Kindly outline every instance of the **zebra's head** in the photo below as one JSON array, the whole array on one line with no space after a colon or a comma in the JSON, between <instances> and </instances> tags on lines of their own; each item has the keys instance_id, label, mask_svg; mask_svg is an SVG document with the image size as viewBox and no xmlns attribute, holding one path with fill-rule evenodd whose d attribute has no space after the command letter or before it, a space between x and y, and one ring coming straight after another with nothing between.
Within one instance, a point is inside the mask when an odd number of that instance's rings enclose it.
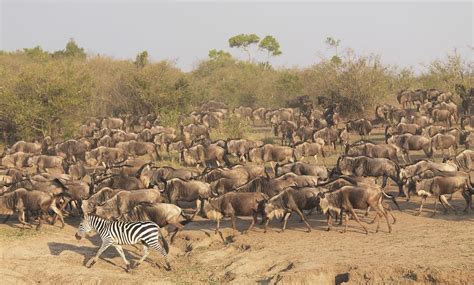
<instances>
[{"instance_id":1,"label":"zebra's head","mask_svg":"<svg viewBox=\"0 0 474 285\"><path fill-rule=\"evenodd\" d=\"M88 233L92 231L93 229L90 223L90 216L85 216L82 220L78 227L78 231L77 232L75 235L76 239L79 240L83 237Z\"/></svg>"}]
</instances>

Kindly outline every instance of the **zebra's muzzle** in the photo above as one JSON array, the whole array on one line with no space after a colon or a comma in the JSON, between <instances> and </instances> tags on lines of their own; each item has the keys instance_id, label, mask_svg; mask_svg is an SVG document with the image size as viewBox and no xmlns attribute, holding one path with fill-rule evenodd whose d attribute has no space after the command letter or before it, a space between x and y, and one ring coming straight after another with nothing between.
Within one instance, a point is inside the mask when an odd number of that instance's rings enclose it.
<instances>
[{"instance_id":1,"label":"zebra's muzzle","mask_svg":"<svg viewBox=\"0 0 474 285\"><path fill-rule=\"evenodd\" d=\"M76 232L75 237L77 240L81 240L82 238L82 236L77 233Z\"/></svg>"}]
</instances>

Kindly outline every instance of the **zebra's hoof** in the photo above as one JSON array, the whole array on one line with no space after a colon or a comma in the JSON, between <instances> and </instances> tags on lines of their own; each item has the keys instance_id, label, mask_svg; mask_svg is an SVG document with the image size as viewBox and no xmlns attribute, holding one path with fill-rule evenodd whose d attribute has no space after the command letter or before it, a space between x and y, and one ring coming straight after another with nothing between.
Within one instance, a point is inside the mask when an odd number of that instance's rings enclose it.
<instances>
[{"instance_id":1,"label":"zebra's hoof","mask_svg":"<svg viewBox=\"0 0 474 285\"><path fill-rule=\"evenodd\" d=\"M133 267L129 264L128 264L125 269L125 270L128 274L132 268Z\"/></svg>"}]
</instances>

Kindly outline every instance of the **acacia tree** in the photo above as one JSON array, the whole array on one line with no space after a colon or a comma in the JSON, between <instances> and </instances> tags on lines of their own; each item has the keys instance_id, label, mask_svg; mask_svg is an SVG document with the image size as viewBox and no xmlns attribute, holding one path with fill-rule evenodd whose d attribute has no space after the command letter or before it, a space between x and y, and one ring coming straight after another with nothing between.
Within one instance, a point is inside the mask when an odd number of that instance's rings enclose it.
<instances>
[{"instance_id":1,"label":"acacia tree","mask_svg":"<svg viewBox=\"0 0 474 285\"><path fill-rule=\"evenodd\" d=\"M338 48L340 44L340 40L332 37L327 37L325 42L330 48L334 48L335 52L335 55L331 58L331 62L335 63L336 64L340 64L342 61L338 54Z\"/></svg>"},{"instance_id":2,"label":"acacia tree","mask_svg":"<svg viewBox=\"0 0 474 285\"><path fill-rule=\"evenodd\" d=\"M135 60L134 63L137 68L142 68L147 64L148 64L149 59L148 58L148 52L146 51L144 51L138 54L137 55Z\"/></svg>"},{"instance_id":3,"label":"acacia tree","mask_svg":"<svg viewBox=\"0 0 474 285\"><path fill-rule=\"evenodd\" d=\"M231 54L222 50L219 50L213 49L209 51L208 55L210 59L215 60L224 59L228 59L232 57Z\"/></svg>"},{"instance_id":4,"label":"acacia tree","mask_svg":"<svg viewBox=\"0 0 474 285\"><path fill-rule=\"evenodd\" d=\"M58 57L65 57L78 58L85 59L87 55L86 54L84 50L84 48L79 47L73 38L71 38L67 44L64 50L57 51L53 53L53 56Z\"/></svg>"},{"instance_id":5,"label":"acacia tree","mask_svg":"<svg viewBox=\"0 0 474 285\"><path fill-rule=\"evenodd\" d=\"M266 51L267 53L267 57L266 66L269 66L269 62L270 56L277 56L282 54L281 50L280 49L280 45L278 41L272 36L271 35L267 35L261 40L259 44L259 48Z\"/></svg>"},{"instance_id":6,"label":"acacia tree","mask_svg":"<svg viewBox=\"0 0 474 285\"><path fill-rule=\"evenodd\" d=\"M251 45L259 43L260 39L260 37L255 34L239 34L229 39L229 45L231 48L236 47L241 49L247 53L248 57L248 61L251 62L252 59L251 54L249 48Z\"/></svg>"}]
</instances>

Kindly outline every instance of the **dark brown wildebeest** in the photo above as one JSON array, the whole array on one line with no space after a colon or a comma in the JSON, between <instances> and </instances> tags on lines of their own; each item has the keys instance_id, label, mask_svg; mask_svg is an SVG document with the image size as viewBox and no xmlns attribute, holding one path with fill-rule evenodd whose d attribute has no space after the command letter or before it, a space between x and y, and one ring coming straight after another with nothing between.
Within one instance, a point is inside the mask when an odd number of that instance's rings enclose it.
<instances>
[{"instance_id":1,"label":"dark brown wildebeest","mask_svg":"<svg viewBox=\"0 0 474 285\"><path fill-rule=\"evenodd\" d=\"M192 221L192 219L184 214L182 209L174 204L162 203L141 203L134 207L130 211L127 215L134 221L152 221L160 227L164 227L168 225L171 225L175 227L175 230L170 239L171 243L173 243L175 237L178 232L184 229L184 226L188 223Z\"/></svg>"},{"instance_id":2,"label":"dark brown wildebeest","mask_svg":"<svg viewBox=\"0 0 474 285\"><path fill-rule=\"evenodd\" d=\"M371 137L370 136L370 134L372 130L372 125L369 120L363 119L359 119L355 120L349 120L346 124L346 128L348 132L355 132L359 134L361 138L362 139Z\"/></svg>"},{"instance_id":3,"label":"dark brown wildebeest","mask_svg":"<svg viewBox=\"0 0 474 285\"><path fill-rule=\"evenodd\" d=\"M56 206L56 201L52 194L34 190L29 191L23 188L19 188L10 193L4 194L0 197L0 213L3 214L10 215L15 211L19 212L18 220L24 225L28 225L25 218L25 212L39 212L39 223L36 229L38 230L41 228L43 220L48 214L50 209L59 217L62 224L62 229L64 226L64 220L61 211Z\"/></svg>"},{"instance_id":4,"label":"dark brown wildebeest","mask_svg":"<svg viewBox=\"0 0 474 285\"><path fill-rule=\"evenodd\" d=\"M431 142L430 146L431 148L431 152L434 154L436 150L441 150L442 155L444 158L444 151L446 148L450 154L452 150L454 155L455 154L457 150L458 146L456 137L452 135L448 134L443 134L439 133L441 134L437 134L431 138Z\"/></svg>"},{"instance_id":5,"label":"dark brown wildebeest","mask_svg":"<svg viewBox=\"0 0 474 285\"><path fill-rule=\"evenodd\" d=\"M284 146L279 146L268 144L257 148L250 149L249 154L249 161L259 163L270 162L273 164L273 162L295 162L296 160L294 149L290 147Z\"/></svg>"},{"instance_id":6,"label":"dark brown wildebeest","mask_svg":"<svg viewBox=\"0 0 474 285\"><path fill-rule=\"evenodd\" d=\"M434 211L432 216L436 215L437 200L440 201L446 213L447 209L446 206L452 209L457 215L457 211L449 203L444 195L451 195L459 191L461 191L466 203L465 212L469 212L472 201L471 196L474 191L473 184L468 173L460 171L452 172L436 172L430 173L428 177L433 176L432 178L422 179L423 173L410 179L417 184L410 183L410 192L415 190L417 194L422 197L420 208L416 215L420 215L422 211L423 205L427 197L434 196L435 200ZM416 188L412 189L414 185Z\"/></svg>"},{"instance_id":7,"label":"dark brown wildebeest","mask_svg":"<svg viewBox=\"0 0 474 285\"><path fill-rule=\"evenodd\" d=\"M432 157L433 153L431 149L431 141L429 138L419 135L404 134L402 135L397 135L390 137L387 141L387 143L392 144L402 151L402 157L405 162L411 161L409 151L413 150L417 151L422 150L428 158Z\"/></svg>"},{"instance_id":8,"label":"dark brown wildebeest","mask_svg":"<svg viewBox=\"0 0 474 285\"><path fill-rule=\"evenodd\" d=\"M195 180L189 181L185 181L178 178L174 178L167 181L163 180L165 184L164 192L166 197L170 203L175 204L181 201L186 202L196 202L196 211L193 215L193 218L198 213L202 212L202 208L204 200L216 195L215 193L212 193L211 188L209 184L204 182Z\"/></svg>"},{"instance_id":9,"label":"dark brown wildebeest","mask_svg":"<svg viewBox=\"0 0 474 285\"><path fill-rule=\"evenodd\" d=\"M231 219L233 231L233 236L235 236L237 231L236 226L236 216L252 216L252 221L247 231L248 232L252 229L257 221L258 214L263 215L265 204L269 197L262 193L241 193L229 192L219 197L207 199L204 204L204 210L208 218L217 222L215 233L219 232L220 220L224 217L230 217Z\"/></svg>"},{"instance_id":10,"label":"dark brown wildebeest","mask_svg":"<svg viewBox=\"0 0 474 285\"><path fill-rule=\"evenodd\" d=\"M287 221L292 212L296 212L307 227L307 232L311 232L311 227L307 221L303 212L303 210L313 210L317 205L317 199L318 191L315 191L311 188L295 189L290 187L285 189L279 194L271 198L265 205L265 215L266 219L265 228L265 233L267 230L268 224L274 217L279 218L284 218L284 223L282 228L282 232L286 229Z\"/></svg>"},{"instance_id":11,"label":"dark brown wildebeest","mask_svg":"<svg viewBox=\"0 0 474 285\"><path fill-rule=\"evenodd\" d=\"M143 190L125 191L121 191L107 200L103 203L96 206L95 210L95 214L99 216L108 220L115 219L127 219L126 214L134 207L143 202L152 203L156 203L161 202L162 198L160 192L154 189L141 189Z\"/></svg>"},{"instance_id":12,"label":"dark brown wildebeest","mask_svg":"<svg viewBox=\"0 0 474 285\"><path fill-rule=\"evenodd\" d=\"M396 147L390 144L375 144L371 142L363 142L359 144L346 145L346 155L353 157L358 156L365 156L375 158L387 158L393 161L398 163L397 151Z\"/></svg>"},{"instance_id":13,"label":"dark brown wildebeest","mask_svg":"<svg viewBox=\"0 0 474 285\"><path fill-rule=\"evenodd\" d=\"M403 185L399 177L400 172L400 168L397 163L389 159L383 158L373 158L362 156L356 157L352 157L342 156L338 158L336 169L344 175L364 176L377 177L383 177L382 188L385 188L388 178L389 178L398 185L399 189L399 195L401 196L405 195L403 189Z\"/></svg>"},{"instance_id":14,"label":"dark brown wildebeest","mask_svg":"<svg viewBox=\"0 0 474 285\"><path fill-rule=\"evenodd\" d=\"M373 187L345 186L337 190L329 192L320 192L318 195L319 201L319 205L323 213L327 215L328 231L332 228L332 217L331 212L339 213L343 211L346 212L345 225L344 233L347 231L348 219L349 212L356 221L365 231L368 235L368 229L362 224L354 210L357 209L365 210L370 207L376 211L377 226L376 233L379 229L379 219L384 215L390 234L392 229L385 211L382 204L383 194L382 192L377 190Z\"/></svg>"},{"instance_id":15,"label":"dark brown wildebeest","mask_svg":"<svg viewBox=\"0 0 474 285\"><path fill-rule=\"evenodd\" d=\"M453 168L457 168L457 169L469 172L470 171L474 171L474 151L472 150L465 150L453 157L444 159L443 163L444 162L448 164L453 166Z\"/></svg>"}]
</instances>

